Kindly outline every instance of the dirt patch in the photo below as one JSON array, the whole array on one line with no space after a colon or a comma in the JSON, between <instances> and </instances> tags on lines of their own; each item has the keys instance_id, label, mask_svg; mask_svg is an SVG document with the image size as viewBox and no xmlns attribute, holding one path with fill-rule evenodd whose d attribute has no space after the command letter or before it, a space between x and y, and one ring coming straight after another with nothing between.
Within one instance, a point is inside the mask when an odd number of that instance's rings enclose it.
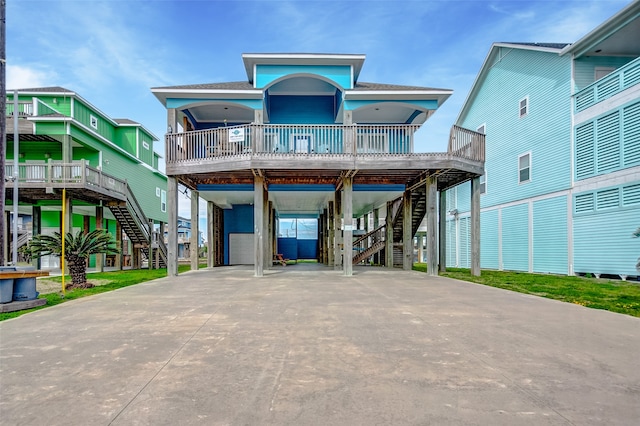
<instances>
[{"instance_id":1,"label":"dirt patch","mask_svg":"<svg viewBox=\"0 0 640 426\"><path fill-rule=\"evenodd\" d=\"M36 289L40 294L44 294L61 292L61 282L48 279L36 279ZM95 286L99 286L108 284L112 282L111 280L103 279L91 279L87 280ZM70 281L64 283L70 284Z\"/></svg>"}]
</instances>

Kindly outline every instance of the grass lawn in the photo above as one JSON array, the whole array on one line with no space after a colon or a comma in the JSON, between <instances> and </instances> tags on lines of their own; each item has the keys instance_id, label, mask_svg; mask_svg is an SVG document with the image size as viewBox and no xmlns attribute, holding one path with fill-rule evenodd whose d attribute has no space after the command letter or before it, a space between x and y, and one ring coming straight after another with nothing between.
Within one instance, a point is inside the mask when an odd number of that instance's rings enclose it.
<instances>
[{"instance_id":1,"label":"grass lawn","mask_svg":"<svg viewBox=\"0 0 640 426\"><path fill-rule=\"evenodd\" d=\"M38 297L47 299L47 304L36 308L19 311L4 313L0 313L0 321L17 317L24 314L76 299L117 289L168 276L165 268L150 270L146 269L93 273L87 274L87 282L98 281L107 283L87 289L79 289L68 291L63 297L61 291L53 293L42 294ZM185 272L190 270L190 265L178 265L178 272ZM62 276L48 277L47 280L59 282L61 288ZM70 284L71 280L69 276L65 276L65 283Z\"/></svg>"},{"instance_id":2,"label":"grass lawn","mask_svg":"<svg viewBox=\"0 0 640 426\"><path fill-rule=\"evenodd\" d=\"M570 276L563 276L517 272L482 270L480 277L472 276L469 269L447 268L447 272L439 274L440 276L462 280L490 286L577 304L591 308L600 309L640 317L640 282L611 280ZM426 272L426 263L414 264L413 270Z\"/></svg>"}]
</instances>

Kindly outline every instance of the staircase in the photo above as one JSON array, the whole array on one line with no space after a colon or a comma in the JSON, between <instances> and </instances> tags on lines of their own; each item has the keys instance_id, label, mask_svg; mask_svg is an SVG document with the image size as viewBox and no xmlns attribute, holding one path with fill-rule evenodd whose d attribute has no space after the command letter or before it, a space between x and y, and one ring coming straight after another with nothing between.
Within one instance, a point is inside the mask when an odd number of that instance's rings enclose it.
<instances>
[{"instance_id":1,"label":"staircase","mask_svg":"<svg viewBox=\"0 0 640 426\"><path fill-rule=\"evenodd\" d=\"M166 267L167 251L163 238L152 238L149 222L128 184L126 186L126 201L117 201L109 202L108 206L111 211L120 224L123 230L127 235L135 248L140 248L144 256L148 259L150 245L159 251L160 267Z\"/></svg>"},{"instance_id":2,"label":"staircase","mask_svg":"<svg viewBox=\"0 0 640 426\"><path fill-rule=\"evenodd\" d=\"M353 242L353 248L356 253L352 259L353 264L357 264L365 260L379 252L384 252L385 247L386 225L382 225L374 230L360 237ZM393 229L393 236L394 266L402 266L403 252L402 241L403 243L403 198L401 197L393 201L392 217L389 222ZM412 229L411 236L415 235L426 213L426 185L421 185L412 191Z\"/></svg>"}]
</instances>

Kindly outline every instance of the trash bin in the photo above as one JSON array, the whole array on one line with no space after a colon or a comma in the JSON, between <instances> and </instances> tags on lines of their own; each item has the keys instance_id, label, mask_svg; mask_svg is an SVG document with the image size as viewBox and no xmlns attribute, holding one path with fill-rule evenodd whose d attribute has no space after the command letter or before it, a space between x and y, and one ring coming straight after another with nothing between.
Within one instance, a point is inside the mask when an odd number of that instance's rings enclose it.
<instances>
[{"instance_id":1,"label":"trash bin","mask_svg":"<svg viewBox=\"0 0 640 426\"><path fill-rule=\"evenodd\" d=\"M0 279L0 303L2 304L12 302L13 296L14 278L8 279ZM0 266L0 271L12 271L10 272L16 271L16 267L4 266Z\"/></svg>"},{"instance_id":2,"label":"trash bin","mask_svg":"<svg viewBox=\"0 0 640 426\"><path fill-rule=\"evenodd\" d=\"M36 290L36 280L35 276L30 278L18 278L14 280L13 288L12 301L22 301L38 299L37 298L39 294ZM32 271L36 268L30 267L26 267L24 268L20 268L19 271Z\"/></svg>"}]
</instances>

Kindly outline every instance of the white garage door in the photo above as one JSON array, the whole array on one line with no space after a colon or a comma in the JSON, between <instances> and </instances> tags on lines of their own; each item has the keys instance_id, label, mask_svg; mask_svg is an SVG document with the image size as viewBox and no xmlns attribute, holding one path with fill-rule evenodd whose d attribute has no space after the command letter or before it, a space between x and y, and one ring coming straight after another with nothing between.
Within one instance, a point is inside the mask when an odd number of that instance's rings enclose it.
<instances>
[{"instance_id":1,"label":"white garage door","mask_svg":"<svg viewBox=\"0 0 640 426\"><path fill-rule=\"evenodd\" d=\"M254 234L240 233L229 233L229 265L254 265Z\"/></svg>"}]
</instances>

